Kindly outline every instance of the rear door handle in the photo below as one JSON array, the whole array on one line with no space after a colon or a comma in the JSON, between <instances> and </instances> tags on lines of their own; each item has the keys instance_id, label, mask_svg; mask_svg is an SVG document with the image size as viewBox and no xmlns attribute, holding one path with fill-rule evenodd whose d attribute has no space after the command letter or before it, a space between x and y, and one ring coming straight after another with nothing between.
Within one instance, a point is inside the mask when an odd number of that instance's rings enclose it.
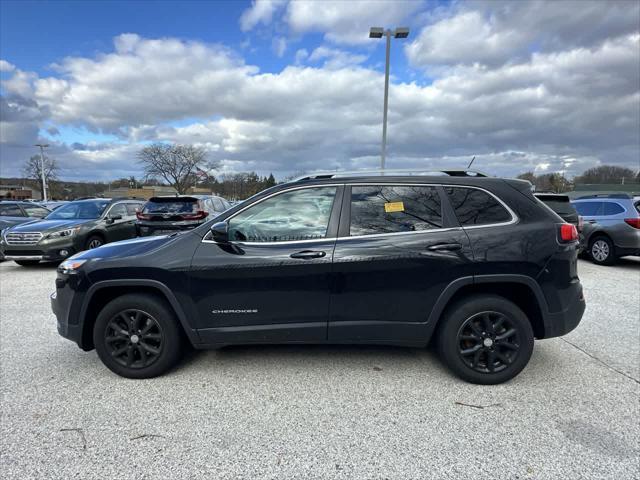
<instances>
[{"instance_id":1,"label":"rear door handle","mask_svg":"<svg viewBox=\"0 0 640 480\"><path fill-rule=\"evenodd\" d=\"M462 245L459 243L439 243L441 244L436 244L428 246L426 250L433 251L458 251L462 249Z\"/></svg>"},{"instance_id":2,"label":"rear door handle","mask_svg":"<svg viewBox=\"0 0 640 480\"><path fill-rule=\"evenodd\" d=\"M320 258L325 256L327 252L321 251L317 251L305 250L303 251L297 252L290 255L291 258L302 259L307 259Z\"/></svg>"}]
</instances>

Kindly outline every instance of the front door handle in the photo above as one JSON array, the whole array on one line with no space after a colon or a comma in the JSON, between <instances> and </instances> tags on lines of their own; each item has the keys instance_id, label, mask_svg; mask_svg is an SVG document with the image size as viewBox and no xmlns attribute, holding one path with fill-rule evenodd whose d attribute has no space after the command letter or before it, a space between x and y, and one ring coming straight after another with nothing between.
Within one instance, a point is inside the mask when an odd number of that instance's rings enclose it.
<instances>
[{"instance_id":1,"label":"front door handle","mask_svg":"<svg viewBox=\"0 0 640 480\"><path fill-rule=\"evenodd\" d=\"M441 243L437 244L431 245L427 247L427 250L432 251L458 251L462 249L462 245L459 243Z\"/></svg>"},{"instance_id":2,"label":"front door handle","mask_svg":"<svg viewBox=\"0 0 640 480\"><path fill-rule=\"evenodd\" d=\"M325 256L327 252L321 251L304 250L299 252L293 253L289 256L292 258L301 259L307 259L320 258Z\"/></svg>"}]
</instances>

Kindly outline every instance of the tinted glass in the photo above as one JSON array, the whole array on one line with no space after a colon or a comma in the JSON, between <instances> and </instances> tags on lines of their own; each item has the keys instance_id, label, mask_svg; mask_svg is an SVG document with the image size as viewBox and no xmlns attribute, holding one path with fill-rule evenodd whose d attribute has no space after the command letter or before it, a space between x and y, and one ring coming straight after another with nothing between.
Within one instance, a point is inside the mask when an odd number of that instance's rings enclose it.
<instances>
[{"instance_id":1,"label":"tinted glass","mask_svg":"<svg viewBox=\"0 0 640 480\"><path fill-rule=\"evenodd\" d=\"M639 214L640 212L640 200L638 203L637 201L634 205L636 209L638 212Z\"/></svg>"},{"instance_id":2,"label":"tinted glass","mask_svg":"<svg viewBox=\"0 0 640 480\"><path fill-rule=\"evenodd\" d=\"M196 199L187 199L183 200L157 201L150 201L145 204L143 211L143 213L195 213L198 209L198 203Z\"/></svg>"},{"instance_id":3,"label":"tinted glass","mask_svg":"<svg viewBox=\"0 0 640 480\"><path fill-rule=\"evenodd\" d=\"M575 214L575 210L573 206L572 206L568 197L536 196L536 197L544 203L556 213L560 215L566 215Z\"/></svg>"},{"instance_id":4,"label":"tinted glass","mask_svg":"<svg viewBox=\"0 0 640 480\"><path fill-rule=\"evenodd\" d=\"M22 206L29 217L39 218L43 218L48 215L50 211L44 208L37 206Z\"/></svg>"},{"instance_id":5,"label":"tinted glass","mask_svg":"<svg viewBox=\"0 0 640 480\"><path fill-rule=\"evenodd\" d=\"M71 202L60 207L46 217L48 219L60 220L69 219L96 219L100 217L110 202L107 200L97 200L95 201L89 201Z\"/></svg>"},{"instance_id":6,"label":"tinted glass","mask_svg":"<svg viewBox=\"0 0 640 480\"><path fill-rule=\"evenodd\" d=\"M604 215L614 215L619 214L624 212L625 210L620 204L612 202L603 202L604 210Z\"/></svg>"},{"instance_id":7,"label":"tinted glass","mask_svg":"<svg viewBox=\"0 0 640 480\"><path fill-rule=\"evenodd\" d=\"M19 207L18 205L12 204L3 204L5 205L0 204L0 216L7 216L20 217L24 216L23 212L22 211Z\"/></svg>"},{"instance_id":8,"label":"tinted glass","mask_svg":"<svg viewBox=\"0 0 640 480\"><path fill-rule=\"evenodd\" d=\"M331 211L337 187L322 187L320 188L310 188L283 193L265 200L247 209L231 219L229 223L229 236L230 240L257 242L269 242L320 239L326 236Z\"/></svg>"},{"instance_id":9,"label":"tinted glass","mask_svg":"<svg viewBox=\"0 0 640 480\"><path fill-rule=\"evenodd\" d=\"M578 202L574 203L574 206L580 215L585 216L589 216L602 215L603 209L603 202L591 201L586 201L584 202Z\"/></svg>"},{"instance_id":10,"label":"tinted glass","mask_svg":"<svg viewBox=\"0 0 640 480\"><path fill-rule=\"evenodd\" d=\"M351 198L351 217L350 236L431 230L442 227L442 218L440 197L435 187L425 186L353 186Z\"/></svg>"},{"instance_id":11,"label":"tinted glass","mask_svg":"<svg viewBox=\"0 0 640 480\"><path fill-rule=\"evenodd\" d=\"M212 203L213 203L214 209L216 212L220 212L224 211L224 207L221 201L217 198L215 198L211 199Z\"/></svg>"},{"instance_id":12,"label":"tinted glass","mask_svg":"<svg viewBox=\"0 0 640 480\"><path fill-rule=\"evenodd\" d=\"M135 216L137 212L141 210L143 205L144 204L138 203L128 203L130 204L126 204L127 214L129 216Z\"/></svg>"},{"instance_id":13,"label":"tinted glass","mask_svg":"<svg viewBox=\"0 0 640 480\"><path fill-rule=\"evenodd\" d=\"M118 215L122 217L128 216L127 215L127 210L125 204L115 204L110 210L108 214L108 216L113 217Z\"/></svg>"},{"instance_id":14,"label":"tinted glass","mask_svg":"<svg viewBox=\"0 0 640 480\"><path fill-rule=\"evenodd\" d=\"M491 195L484 191L472 188L458 187L444 187L449 197L451 204L461 225L463 226L486 225L507 222L512 219L510 213Z\"/></svg>"}]
</instances>

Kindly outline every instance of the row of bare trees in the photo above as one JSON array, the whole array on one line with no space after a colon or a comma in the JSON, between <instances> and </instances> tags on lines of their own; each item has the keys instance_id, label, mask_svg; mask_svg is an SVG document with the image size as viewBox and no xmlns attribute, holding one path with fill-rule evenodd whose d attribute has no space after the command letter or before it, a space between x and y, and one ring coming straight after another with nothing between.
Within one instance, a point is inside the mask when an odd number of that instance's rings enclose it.
<instances>
[{"instance_id":1,"label":"row of bare trees","mask_svg":"<svg viewBox=\"0 0 640 480\"><path fill-rule=\"evenodd\" d=\"M259 177L255 172L227 174L216 177L215 173L219 168L219 164L207 159L206 151L201 147L190 145L155 143L143 148L138 154L138 159L144 170L145 178L140 182L133 178L119 180L117 186L129 186L135 188L140 185L155 185L163 183L170 185L180 194L187 193L190 188L197 186L205 187L223 196L235 199L247 197L276 184L276 180L272 174L267 177ZM539 190L551 191L559 193L571 190L575 184L603 184L640 183L640 171L634 171L628 168L617 166L600 166L586 170L582 175L577 176L571 181L559 173L536 175L532 171L521 174L518 178L529 180ZM26 162L24 168L25 177L31 180L42 189L42 165L40 156L34 155ZM44 174L47 184L54 183L58 176L58 166L53 158L44 157Z\"/></svg>"}]
</instances>

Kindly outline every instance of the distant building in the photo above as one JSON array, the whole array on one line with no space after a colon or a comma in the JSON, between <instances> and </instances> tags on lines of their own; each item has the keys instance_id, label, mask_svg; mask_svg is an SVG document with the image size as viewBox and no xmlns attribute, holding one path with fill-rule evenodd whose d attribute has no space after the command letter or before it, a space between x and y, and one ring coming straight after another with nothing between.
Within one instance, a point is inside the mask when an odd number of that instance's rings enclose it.
<instances>
[{"instance_id":1,"label":"distant building","mask_svg":"<svg viewBox=\"0 0 640 480\"><path fill-rule=\"evenodd\" d=\"M42 198L41 192L37 189L32 188L21 185L14 185L9 184L5 185L0 185L0 198L4 199L21 200L29 200L27 199L41 200Z\"/></svg>"}]
</instances>

